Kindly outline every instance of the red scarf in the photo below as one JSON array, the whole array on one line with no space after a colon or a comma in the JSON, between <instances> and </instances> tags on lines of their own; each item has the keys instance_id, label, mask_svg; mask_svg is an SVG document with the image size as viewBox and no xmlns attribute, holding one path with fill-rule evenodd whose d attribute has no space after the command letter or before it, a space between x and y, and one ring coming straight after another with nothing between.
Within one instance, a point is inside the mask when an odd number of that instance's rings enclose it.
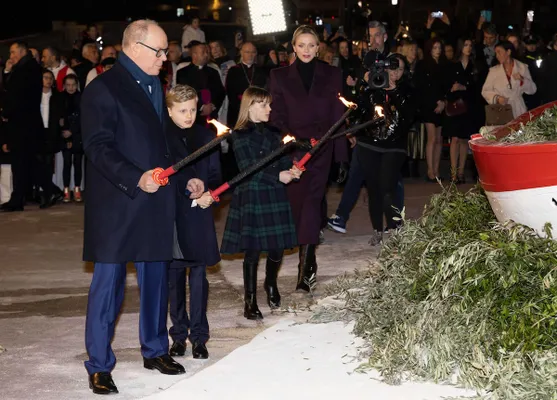
<instances>
[{"instance_id":1,"label":"red scarf","mask_svg":"<svg viewBox=\"0 0 557 400\"><path fill-rule=\"evenodd\" d=\"M170 61L165 61L163 67L167 71L166 82L163 86L163 91L165 94L171 89L172 85L173 77L173 73L172 62Z\"/></svg>"},{"instance_id":2,"label":"red scarf","mask_svg":"<svg viewBox=\"0 0 557 400\"><path fill-rule=\"evenodd\" d=\"M68 65L65 65L58 73L56 77L56 82L58 91L61 92L63 91L64 87L64 79L67 74L69 67Z\"/></svg>"}]
</instances>

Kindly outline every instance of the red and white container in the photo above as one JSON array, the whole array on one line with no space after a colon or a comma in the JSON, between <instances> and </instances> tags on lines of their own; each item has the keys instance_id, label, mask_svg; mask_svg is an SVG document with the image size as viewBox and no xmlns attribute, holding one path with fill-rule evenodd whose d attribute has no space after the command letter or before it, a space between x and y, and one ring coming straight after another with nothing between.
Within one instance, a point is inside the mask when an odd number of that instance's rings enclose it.
<instances>
[{"instance_id":1,"label":"red and white container","mask_svg":"<svg viewBox=\"0 0 557 400\"><path fill-rule=\"evenodd\" d=\"M539 234L543 236L543 226L548 222L552 224L554 238L557 237L557 141L545 142L530 144L508 144L486 139L478 134L471 137L470 146L473 153L481 184L485 191L495 215L500 222L511 220L528 226L536 230ZM513 129L517 129L521 123L525 123L538 117L548 108L556 106L557 102L553 102L540 107L525 114L493 132L498 139L507 135Z\"/></svg>"}]
</instances>

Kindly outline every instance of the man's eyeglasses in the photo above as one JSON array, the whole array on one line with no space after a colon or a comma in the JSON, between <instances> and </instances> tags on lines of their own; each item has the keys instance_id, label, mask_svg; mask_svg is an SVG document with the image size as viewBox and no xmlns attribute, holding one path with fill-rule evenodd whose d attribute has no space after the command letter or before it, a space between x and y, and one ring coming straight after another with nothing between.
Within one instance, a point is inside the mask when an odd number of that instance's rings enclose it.
<instances>
[{"instance_id":1,"label":"man's eyeglasses","mask_svg":"<svg viewBox=\"0 0 557 400\"><path fill-rule=\"evenodd\" d=\"M168 55L169 50L168 48L164 49L156 49L142 42L135 42L155 52L156 53L156 57L159 58L164 54L165 56Z\"/></svg>"}]
</instances>

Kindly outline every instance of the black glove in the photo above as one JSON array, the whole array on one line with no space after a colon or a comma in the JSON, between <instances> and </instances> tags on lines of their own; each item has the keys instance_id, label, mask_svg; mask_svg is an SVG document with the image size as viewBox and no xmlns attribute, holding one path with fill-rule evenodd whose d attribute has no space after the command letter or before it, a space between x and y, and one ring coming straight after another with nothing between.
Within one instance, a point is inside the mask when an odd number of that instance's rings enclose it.
<instances>
[{"instance_id":1,"label":"black glove","mask_svg":"<svg viewBox=\"0 0 557 400\"><path fill-rule=\"evenodd\" d=\"M337 179L336 183L342 184L343 183L344 183L347 178L349 170L349 167L347 163L345 162L341 162L339 168L338 176Z\"/></svg>"},{"instance_id":2,"label":"black glove","mask_svg":"<svg viewBox=\"0 0 557 400\"><path fill-rule=\"evenodd\" d=\"M296 139L296 146L298 149L308 151L312 149L312 147L310 139Z\"/></svg>"}]
</instances>

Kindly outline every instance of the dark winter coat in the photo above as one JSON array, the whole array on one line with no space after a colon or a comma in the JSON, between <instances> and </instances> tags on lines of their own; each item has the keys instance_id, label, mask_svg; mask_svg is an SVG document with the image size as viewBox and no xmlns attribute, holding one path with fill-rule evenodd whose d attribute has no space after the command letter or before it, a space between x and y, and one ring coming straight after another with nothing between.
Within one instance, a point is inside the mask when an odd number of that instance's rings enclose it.
<instances>
[{"instance_id":1,"label":"dark winter coat","mask_svg":"<svg viewBox=\"0 0 557 400\"><path fill-rule=\"evenodd\" d=\"M81 122L84 150L87 157L86 179L87 185L87 200L85 204L84 245L84 260L103 263L150 262L172 261L173 256L174 226L176 211L176 180L171 177L169 185L160 187L156 193L146 193L139 188L138 184L143 173L157 167L166 168L171 165L172 157L166 138L164 125L169 117L160 118L147 94L123 65L118 61L112 69L100 75L91 82L82 96Z\"/></svg>"},{"instance_id":2,"label":"dark winter coat","mask_svg":"<svg viewBox=\"0 0 557 400\"><path fill-rule=\"evenodd\" d=\"M268 251L267 250L294 248L297 244L296 231L289 201L287 195L285 185L279 181L279 172L292 168L292 159L287 153L273 162L259 172L247 178L235 188L230 206L221 248L221 254L232 254L252 250ZM233 146L239 169L243 171L281 146L281 134L277 129L265 124L251 124L245 129L237 132L233 141Z\"/></svg>"},{"instance_id":3,"label":"dark winter coat","mask_svg":"<svg viewBox=\"0 0 557 400\"><path fill-rule=\"evenodd\" d=\"M201 209L199 206L191 207L192 201L186 191L188 175L183 176L180 172L176 174L177 184L176 229L177 239L174 258L186 261L175 265L186 266L211 266L217 264L220 260L220 256L214 221L212 208ZM190 129L181 129L169 120L168 125L168 138L176 162L184 158L212 140L216 136L213 132L195 123ZM206 190L215 188L221 184L221 174L218 147L196 161L192 166L195 170L196 176L204 182Z\"/></svg>"}]
</instances>

